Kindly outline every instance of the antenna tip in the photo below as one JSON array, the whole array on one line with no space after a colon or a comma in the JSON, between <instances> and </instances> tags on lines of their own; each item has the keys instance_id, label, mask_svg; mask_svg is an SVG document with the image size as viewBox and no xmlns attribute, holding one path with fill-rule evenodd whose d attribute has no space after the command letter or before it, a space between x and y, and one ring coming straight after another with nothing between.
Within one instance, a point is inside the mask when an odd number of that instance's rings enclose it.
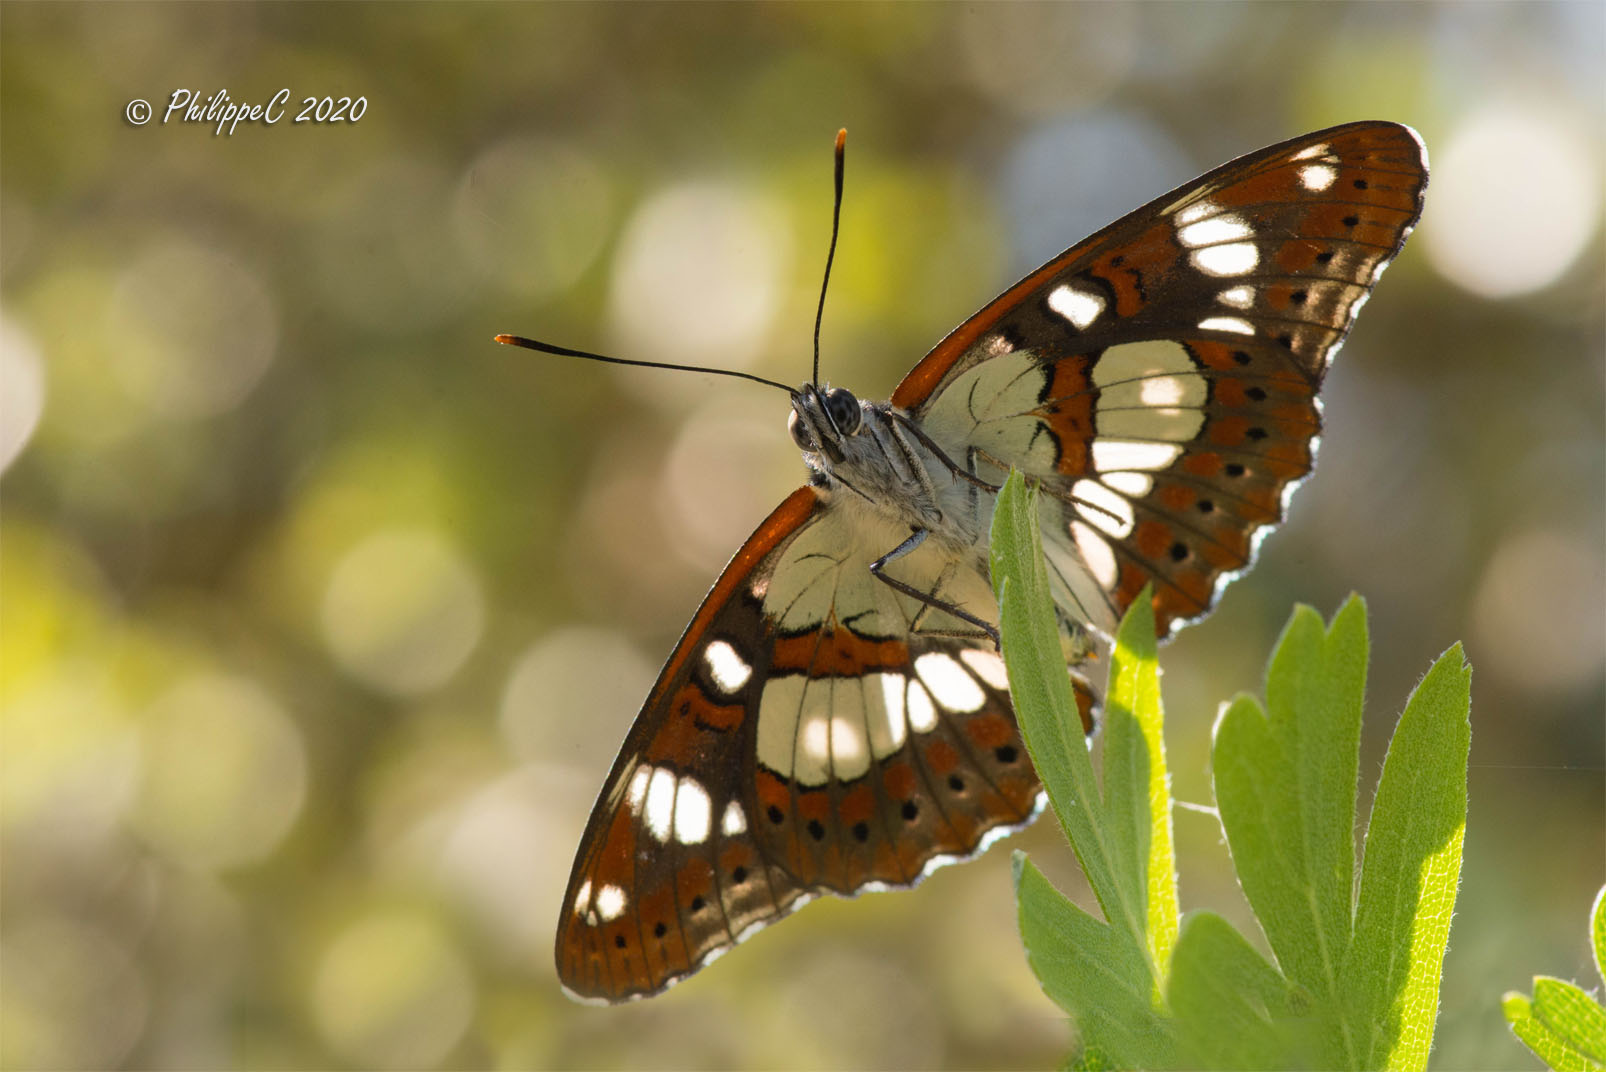
<instances>
[{"instance_id":1,"label":"antenna tip","mask_svg":"<svg viewBox=\"0 0 1606 1072\"><path fill-rule=\"evenodd\" d=\"M836 136L835 143L835 151L840 155L844 150L845 144L845 140L847 132L845 128L840 128Z\"/></svg>"},{"instance_id":2,"label":"antenna tip","mask_svg":"<svg viewBox=\"0 0 1606 1072\"><path fill-rule=\"evenodd\" d=\"M494 337L495 342L508 345L518 345L518 337L510 334L499 334Z\"/></svg>"}]
</instances>

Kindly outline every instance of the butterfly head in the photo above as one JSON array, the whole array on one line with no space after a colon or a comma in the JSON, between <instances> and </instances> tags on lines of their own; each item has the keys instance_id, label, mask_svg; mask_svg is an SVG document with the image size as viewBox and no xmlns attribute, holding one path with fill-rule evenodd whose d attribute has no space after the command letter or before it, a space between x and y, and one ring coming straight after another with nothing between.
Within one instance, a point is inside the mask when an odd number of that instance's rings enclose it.
<instances>
[{"instance_id":1,"label":"butterfly head","mask_svg":"<svg viewBox=\"0 0 1606 1072\"><path fill-rule=\"evenodd\" d=\"M842 463L849 456L848 441L864 428L864 406L851 392L843 388L822 388L809 383L791 394L793 409L788 422L790 434L796 444L807 455L833 465Z\"/></svg>"}]
</instances>

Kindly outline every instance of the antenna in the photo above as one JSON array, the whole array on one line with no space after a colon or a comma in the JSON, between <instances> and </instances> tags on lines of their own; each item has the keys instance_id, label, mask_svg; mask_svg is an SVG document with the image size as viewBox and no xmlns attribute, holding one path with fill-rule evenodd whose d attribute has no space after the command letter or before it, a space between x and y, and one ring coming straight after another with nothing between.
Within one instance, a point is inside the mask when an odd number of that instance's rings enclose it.
<instances>
[{"instance_id":1,"label":"antenna","mask_svg":"<svg viewBox=\"0 0 1606 1072\"><path fill-rule=\"evenodd\" d=\"M753 374L736 370L619 358L560 346L511 334L499 334L493 338L496 342L560 356L568 356L615 364L711 374L742 378L781 389L791 395L795 393L793 387Z\"/></svg>"},{"instance_id":2,"label":"antenna","mask_svg":"<svg viewBox=\"0 0 1606 1072\"><path fill-rule=\"evenodd\" d=\"M838 238L843 190L846 129L842 127L835 138L834 195L831 237L826 266L821 288L814 330L813 343L814 356L811 382L818 386L819 382L820 348L820 335L825 299Z\"/></svg>"}]
</instances>

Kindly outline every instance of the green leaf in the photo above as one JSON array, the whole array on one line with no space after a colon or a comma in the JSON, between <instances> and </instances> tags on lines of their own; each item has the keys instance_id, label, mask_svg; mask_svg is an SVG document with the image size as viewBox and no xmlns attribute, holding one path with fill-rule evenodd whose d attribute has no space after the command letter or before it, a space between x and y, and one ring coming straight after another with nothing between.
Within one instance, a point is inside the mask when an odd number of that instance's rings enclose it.
<instances>
[{"instance_id":1,"label":"green leaf","mask_svg":"<svg viewBox=\"0 0 1606 1072\"><path fill-rule=\"evenodd\" d=\"M1308 1065L1316 1047L1308 1026L1308 997L1300 993L1224 919L1210 912L1193 912L1184 922L1174 955L1169 990L1170 1005L1179 1023L1179 1053L1190 1066L1218 1069L1279 1069Z\"/></svg>"},{"instance_id":2,"label":"green leaf","mask_svg":"<svg viewBox=\"0 0 1606 1072\"><path fill-rule=\"evenodd\" d=\"M1165 1067L1173 1064L1174 1042L1171 1023L1157 1012L1151 999L1152 981L1142 948L1134 944L1126 933L1095 919L1066 899L1022 853L1015 853L1014 868L1019 921L1029 963L1048 997L1072 1014L1085 1050L1078 1061L1093 1067Z\"/></svg>"},{"instance_id":3,"label":"green leaf","mask_svg":"<svg viewBox=\"0 0 1606 1072\"><path fill-rule=\"evenodd\" d=\"M1606 1011L1578 986L1563 980L1541 976L1534 979L1533 1006L1536 1016L1593 1061L1606 1063Z\"/></svg>"},{"instance_id":4,"label":"green leaf","mask_svg":"<svg viewBox=\"0 0 1606 1072\"><path fill-rule=\"evenodd\" d=\"M1503 999L1503 1010L1513 1032L1553 1070L1600 1070L1606 1067L1606 1010L1587 993L1574 984L1544 976L1536 976L1532 1000L1516 992L1507 993ZM1591 910L1590 929L1597 970L1606 962L1606 886L1597 893Z\"/></svg>"},{"instance_id":5,"label":"green leaf","mask_svg":"<svg viewBox=\"0 0 1606 1072\"><path fill-rule=\"evenodd\" d=\"M1060 1066L1066 1072L1118 1072L1124 1067L1098 1046L1083 1045L1074 1050Z\"/></svg>"},{"instance_id":6,"label":"green leaf","mask_svg":"<svg viewBox=\"0 0 1606 1072\"><path fill-rule=\"evenodd\" d=\"M1161 717L1152 612L1146 592L1121 626L1112 663L1111 708L1115 718L1106 752L1106 789L1100 793L1071 689L1043 561L1037 501L1014 474L998 496L992 535L992 576L999 595L1003 648L1022 737L1108 922L1098 921L1066 900L1022 857L1016 861L1020 925L1029 960L1046 993L1074 1016L1083 1046L1072 1065L1164 1067L1175 1062L1171 1021L1163 1013L1163 976L1177 929L1176 885L1170 821L1171 804L1160 740Z\"/></svg>"},{"instance_id":7,"label":"green leaf","mask_svg":"<svg viewBox=\"0 0 1606 1072\"><path fill-rule=\"evenodd\" d=\"M1367 637L1364 604L1352 597L1327 627L1310 608L1296 608L1267 668L1267 707L1241 696L1220 715L1213 745L1218 807L1242 884L1278 959L1273 966L1219 916L1195 913L1179 929L1176 876L1152 612L1146 591L1122 620L1111 661L1102 792L1087 756L1047 582L1036 499L1014 474L999 496L993 530L992 564L1012 696L1028 750L1106 917L1099 921L1061 896L1022 855L1015 860L1019 921L1029 960L1046 993L1073 1016L1082 1043L1066 1068L1157 1067L1238 1068L1424 1066L1432 1039L1443 956L1459 873L1466 809L1469 675L1457 646L1438 661L1410 699L1390 748L1371 821L1356 909L1354 827L1361 706L1366 678ZM1544 1017L1530 1009L1525 1024L1543 1025Z\"/></svg>"},{"instance_id":8,"label":"green leaf","mask_svg":"<svg viewBox=\"0 0 1606 1072\"><path fill-rule=\"evenodd\" d=\"M1359 900L1343 992L1351 999L1349 1020L1360 1041L1359 1053L1365 1067L1425 1069L1433 1034L1444 955L1460 870L1467 809L1467 766L1469 746L1470 673L1458 644L1438 659L1407 703L1390 745L1368 827Z\"/></svg>"},{"instance_id":9,"label":"green leaf","mask_svg":"<svg viewBox=\"0 0 1606 1072\"><path fill-rule=\"evenodd\" d=\"M1149 590L1145 588L1134 602L1118 630L1109 679L1103 771L1106 816L1130 903L1145 906L1145 919L1131 924L1135 937L1146 943L1156 985L1155 1001L1161 1001L1171 953L1177 939L1179 916L1171 802L1162 736L1163 715L1158 676L1156 632Z\"/></svg>"},{"instance_id":10,"label":"green leaf","mask_svg":"<svg viewBox=\"0 0 1606 1072\"><path fill-rule=\"evenodd\" d=\"M1297 607L1275 650L1267 673L1267 709L1248 697L1238 697L1218 719L1213 748L1213 766L1218 808L1242 885L1285 975L1314 994L1319 1009L1329 1014L1330 1033L1320 1061L1339 1067L1358 1067L1363 1058L1359 1043L1337 1012L1343 1000L1341 975L1350 944L1353 883L1355 797L1361 712L1366 676L1367 638L1364 603L1352 596L1326 630L1315 610Z\"/></svg>"},{"instance_id":11,"label":"green leaf","mask_svg":"<svg viewBox=\"0 0 1606 1072\"><path fill-rule=\"evenodd\" d=\"M1514 1034L1550 1067L1557 1072L1599 1072L1603 1066L1582 1052L1538 1014L1533 1002L1518 992L1509 992L1502 999L1502 1010ZM1542 977L1535 977L1536 990Z\"/></svg>"},{"instance_id":12,"label":"green leaf","mask_svg":"<svg viewBox=\"0 0 1606 1072\"><path fill-rule=\"evenodd\" d=\"M1606 980L1606 885L1597 894L1591 912L1591 942L1597 974Z\"/></svg>"},{"instance_id":13,"label":"green leaf","mask_svg":"<svg viewBox=\"0 0 1606 1072\"><path fill-rule=\"evenodd\" d=\"M1000 623L1012 698L1027 751L1107 919L1143 918L1141 907L1123 903L1123 887L1118 877L1120 868L1104 827L1102 802L1076 709L1055 619L1042 554L1036 500L1018 473L1012 474L997 497L991 537L991 570L1000 606Z\"/></svg>"}]
</instances>

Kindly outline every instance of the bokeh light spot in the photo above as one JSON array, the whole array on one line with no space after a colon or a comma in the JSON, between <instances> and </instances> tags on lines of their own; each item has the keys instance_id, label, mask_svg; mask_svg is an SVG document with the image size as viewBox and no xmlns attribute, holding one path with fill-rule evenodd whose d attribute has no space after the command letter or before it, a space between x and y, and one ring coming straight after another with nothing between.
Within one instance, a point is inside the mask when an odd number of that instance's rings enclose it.
<instances>
[{"instance_id":1,"label":"bokeh light spot","mask_svg":"<svg viewBox=\"0 0 1606 1072\"><path fill-rule=\"evenodd\" d=\"M1015 272L1024 274L1061 252L1075 241L1130 211L1136 204L1164 192L1196 170L1170 134L1144 114L1119 111L1094 110L1038 124L1011 147L1000 175L1012 225Z\"/></svg>"},{"instance_id":2,"label":"bokeh light spot","mask_svg":"<svg viewBox=\"0 0 1606 1072\"><path fill-rule=\"evenodd\" d=\"M124 945L112 933L49 913L43 913L27 920L11 921L0 944L0 987L6 998L0 1009L0 1066L9 1069L118 1068L139 1038L149 1011L150 996Z\"/></svg>"},{"instance_id":3,"label":"bokeh light spot","mask_svg":"<svg viewBox=\"0 0 1606 1072\"><path fill-rule=\"evenodd\" d=\"M4 472L21 452L33 435L44 409L45 387L41 360L32 339L9 319L0 318L0 473Z\"/></svg>"},{"instance_id":4,"label":"bokeh light spot","mask_svg":"<svg viewBox=\"0 0 1606 1072\"><path fill-rule=\"evenodd\" d=\"M103 670L86 661L68 660L57 665L54 672L7 701L4 722L6 762L0 793L6 831L25 827L56 848L67 848L69 843L94 844L111 834L134 797L140 766L140 744L128 716Z\"/></svg>"},{"instance_id":5,"label":"bokeh light spot","mask_svg":"<svg viewBox=\"0 0 1606 1072\"><path fill-rule=\"evenodd\" d=\"M1606 623L1602 619L1602 608L1606 603L1606 574L1598 542L1563 528L1532 528L1514 534L1500 544L1484 570L1473 606L1474 639L1471 651L1478 664L1529 693L1564 691L1587 686L1599 680L1606 663Z\"/></svg>"},{"instance_id":6,"label":"bokeh light spot","mask_svg":"<svg viewBox=\"0 0 1606 1072\"><path fill-rule=\"evenodd\" d=\"M907 969L865 951L849 951L823 949L796 960L795 969L769 1005L763 1035L801 1067L835 1067L859 1062L867 1066L935 1068L945 1064L945 1033L939 1025L942 1014L932 994L916 984ZM823 1022L832 1024L829 1033L812 1029Z\"/></svg>"},{"instance_id":7,"label":"bokeh light spot","mask_svg":"<svg viewBox=\"0 0 1606 1072\"><path fill-rule=\"evenodd\" d=\"M279 333L275 303L258 275L226 252L185 239L171 238L154 243L124 271L113 290L106 327L106 368L140 405L156 415L181 419L205 418L233 409L254 389L274 356Z\"/></svg>"},{"instance_id":8,"label":"bokeh light spot","mask_svg":"<svg viewBox=\"0 0 1606 1072\"><path fill-rule=\"evenodd\" d=\"M1565 272L1593 237L1601 213L1601 174L1585 135L1548 108L1501 104L1486 107L1465 119L1434 159L1429 221L1422 238L1436 270L1472 293L1495 298L1517 296L1549 285Z\"/></svg>"},{"instance_id":9,"label":"bokeh light spot","mask_svg":"<svg viewBox=\"0 0 1606 1072\"><path fill-rule=\"evenodd\" d=\"M537 971L548 977L553 971L551 956L552 923L557 917L565 890L566 868L596 788L595 774L545 763L532 763L489 783L451 809L450 826L440 844L438 860L439 881L482 927L499 959L516 964L520 972Z\"/></svg>"},{"instance_id":10,"label":"bokeh light spot","mask_svg":"<svg viewBox=\"0 0 1606 1072\"><path fill-rule=\"evenodd\" d=\"M999 4L968 12L970 17L957 21L956 51L961 68L972 84L996 105L1013 113L1030 115L1063 114L1091 104L1111 94L1133 66L1137 53L1140 5L1115 4L1029 5Z\"/></svg>"},{"instance_id":11,"label":"bokeh light spot","mask_svg":"<svg viewBox=\"0 0 1606 1072\"><path fill-rule=\"evenodd\" d=\"M797 450L782 428L783 410L777 405L735 411L717 401L693 413L681 427L664 460L664 479L658 483L658 508L664 519L663 533L673 548L701 569L712 572L723 566L772 505L774 471L784 464L801 477Z\"/></svg>"},{"instance_id":12,"label":"bokeh light spot","mask_svg":"<svg viewBox=\"0 0 1606 1072\"><path fill-rule=\"evenodd\" d=\"M153 704L143 730L144 778L139 798L138 823L142 832L164 852L188 865L204 869L220 869L256 862L270 853L285 836L302 808L307 789L307 765L301 732L282 707L257 684L244 678L204 673L181 682Z\"/></svg>"},{"instance_id":13,"label":"bokeh light spot","mask_svg":"<svg viewBox=\"0 0 1606 1072\"><path fill-rule=\"evenodd\" d=\"M313 1013L318 1028L332 1047L358 1065L390 1069L431 1067L442 1059L466 1031L476 1004L476 984L462 956L436 922L424 915L398 910L371 915L349 926L334 939L320 959L312 989Z\"/></svg>"},{"instance_id":14,"label":"bokeh light spot","mask_svg":"<svg viewBox=\"0 0 1606 1072\"><path fill-rule=\"evenodd\" d=\"M322 624L326 644L343 668L372 687L395 694L414 694L440 686L455 673L479 642L484 624L484 602L479 578L459 552L432 530L398 528L379 531L354 547L336 564L323 599Z\"/></svg>"},{"instance_id":15,"label":"bokeh light spot","mask_svg":"<svg viewBox=\"0 0 1606 1072\"><path fill-rule=\"evenodd\" d=\"M620 354L630 357L722 367L751 366L776 313L790 260L790 239L784 212L772 199L751 188L726 183L698 182L669 187L652 196L636 211L620 243L610 294L610 315ZM631 370L624 383L663 388L665 378Z\"/></svg>"},{"instance_id":16,"label":"bokeh light spot","mask_svg":"<svg viewBox=\"0 0 1606 1072\"><path fill-rule=\"evenodd\" d=\"M592 760L606 765L617 743L615 728L623 728L639 708L653 682L653 667L621 633L593 627L560 628L541 637L517 661L505 687L500 714L501 731L515 754L521 759L584 763Z\"/></svg>"},{"instance_id":17,"label":"bokeh light spot","mask_svg":"<svg viewBox=\"0 0 1606 1072\"><path fill-rule=\"evenodd\" d=\"M565 143L534 137L509 138L488 149L465 170L453 201L453 228L467 259L502 292L535 302L567 289L595 262L609 233L614 200L607 174L588 156Z\"/></svg>"},{"instance_id":18,"label":"bokeh light spot","mask_svg":"<svg viewBox=\"0 0 1606 1072\"><path fill-rule=\"evenodd\" d=\"M399 155L377 159L366 168L353 171L320 202L327 228L312 250L320 286L317 292L351 323L373 331L410 335L457 315L477 284L472 273L463 271L460 247L454 239L449 215L440 209L451 201L453 186L450 176L430 161Z\"/></svg>"}]
</instances>

